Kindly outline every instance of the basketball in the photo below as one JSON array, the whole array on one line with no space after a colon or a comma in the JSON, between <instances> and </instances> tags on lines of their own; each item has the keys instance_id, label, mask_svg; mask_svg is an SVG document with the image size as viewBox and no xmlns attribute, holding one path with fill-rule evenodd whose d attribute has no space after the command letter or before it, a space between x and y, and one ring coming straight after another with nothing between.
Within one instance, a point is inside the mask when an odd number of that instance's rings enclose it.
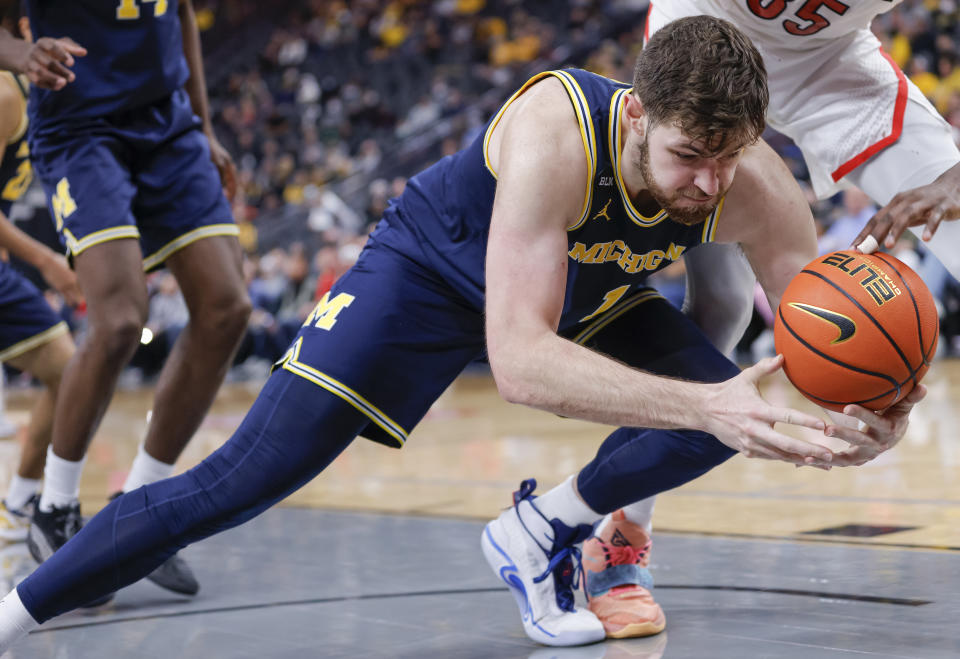
<instances>
[{"instance_id":1,"label":"basketball","mask_svg":"<svg viewBox=\"0 0 960 659\"><path fill-rule=\"evenodd\" d=\"M854 251L838 251L813 259L788 285L777 310L774 329L776 351L784 356L784 371L791 382L805 397L823 407L837 411L852 403L874 410L884 410L910 393L926 373L935 352L939 333L938 315L933 297L919 276L901 261L885 253L864 254Z\"/></svg>"}]
</instances>

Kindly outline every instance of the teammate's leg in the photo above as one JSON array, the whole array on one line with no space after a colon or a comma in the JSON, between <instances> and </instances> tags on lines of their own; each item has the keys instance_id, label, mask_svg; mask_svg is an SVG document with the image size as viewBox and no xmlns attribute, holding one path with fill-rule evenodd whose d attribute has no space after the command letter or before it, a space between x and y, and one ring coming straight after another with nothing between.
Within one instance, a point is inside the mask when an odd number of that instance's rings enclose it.
<instances>
[{"instance_id":1,"label":"teammate's leg","mask_svg":"<svg viewBox=\"0 0 960 659\"><path fill-rule=\"evenodd\" d=\"M94 245L76 255L74 262L79 281L86 295L89 329L85 340L78 348L64 370L55 407L51 446L46 469L58 473L56 489L46 488L34 518L35 533L31 532L31 549L38 561L44 560L76 532L80 525L79 508L76 495L86 450L112 397L118 376L136 349L147 312L147 294L139 244L133 239L117 239Z\"/></svg>"},{"instance_id":2,"label":"teammate's leg","mask_svg":"<svg viewBox=\"0 0 960 659\"><path fill-rule=\"evenodd\" d=\"M27 528L39 495L52 429L55 402L63 370L75 350L72 339L64 327L64 331L42 345L19 355L7 358L7 363L22 371L28 372L41 382L43 386L31 411L17 471L14 475L0 508L0 537L7 540L22 540L26 538Z\"/></svg>"},{"instance_id":3,"label":"teammate's leg","mask_svg":"<svg viewBox=\"0 0 960 659\"><path fill-rule=\"evenodd\" d=\"M241 251L237 238L230 236L216 236L194 242L171 255L165 263L176 278L190 312L190 320L177 339L157 381L152 417L144 444L145 451L154 459L172 465L202 421L224 377L246 328L251 306L244 284L241 269Z\"/></svg>"}]
</instances>

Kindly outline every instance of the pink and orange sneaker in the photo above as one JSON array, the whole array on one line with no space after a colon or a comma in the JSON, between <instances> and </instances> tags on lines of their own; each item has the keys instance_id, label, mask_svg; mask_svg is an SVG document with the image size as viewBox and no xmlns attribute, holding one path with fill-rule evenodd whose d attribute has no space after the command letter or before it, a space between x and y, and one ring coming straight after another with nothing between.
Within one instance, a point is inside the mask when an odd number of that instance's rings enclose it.
<instances>
[{"instance_id":1,"label":"pink and orange sneaker","mask_svg":"<svg viewBox=\"0 0 960 659\"><path fill-rule=\"evenodd\" d=\"M644 528L625 519L623 510L615 511L599 537L595 535L584 541L582 552L583 571L589 608L601 621L609 638L643 637L657 634L665 628L665 616L660 606L655 602L651 593L653 581L648 569L651 540Z\"/></svg>"}]
</instances>

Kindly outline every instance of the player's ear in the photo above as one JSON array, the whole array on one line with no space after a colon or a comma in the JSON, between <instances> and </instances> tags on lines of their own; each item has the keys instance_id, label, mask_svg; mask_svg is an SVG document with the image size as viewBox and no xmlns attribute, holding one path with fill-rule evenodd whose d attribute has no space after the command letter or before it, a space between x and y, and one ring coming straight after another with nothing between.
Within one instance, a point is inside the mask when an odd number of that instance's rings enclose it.
<instances>
[{"instance_id":1,"label":"player's ear","mask_svg":"<svg viewBox=\"0 0 960 659\"><path fill-rule=\"evenodd\" d=\"M631 93L625 96L624 114L632 130L642 137L645 135L648 121L646 113L641 100L635 94Z\"/></svg>"}]
</instances>

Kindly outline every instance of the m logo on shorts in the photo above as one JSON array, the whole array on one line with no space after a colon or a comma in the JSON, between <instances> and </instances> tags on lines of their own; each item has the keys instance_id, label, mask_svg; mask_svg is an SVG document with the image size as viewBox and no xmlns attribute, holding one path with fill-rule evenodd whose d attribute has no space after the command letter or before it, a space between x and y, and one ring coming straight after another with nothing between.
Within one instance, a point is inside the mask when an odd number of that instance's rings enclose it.
<instances>
[{"instance_id":1,"label":"m logo on shorts","mask_svg":"<svg viewBox=\"0 0 960 659\"><path fill-rule=\"evenodd\" d=\"M326 292L322 297L316 306L304 322L303 327L312 324L319 329L330 330L336 322L338 314L345 308L349 306L354 300L355 296L345 293L340 293L330 301L329 297L330 293Z\"/></svg>"},{"instance_id":2,"label":"m logo on shorts","mask_svg":"<svg viewBox=\"0 0 960 659\"><path fill-rule=\"evenodd\" d=\"M58 181L55 194L50 198L50 204L55 218L58 231L63 229L63 220L68 217L77 210L77 205L75 201L71 196L69 183L66 176Z\"/></svg>"}]
</instances>

